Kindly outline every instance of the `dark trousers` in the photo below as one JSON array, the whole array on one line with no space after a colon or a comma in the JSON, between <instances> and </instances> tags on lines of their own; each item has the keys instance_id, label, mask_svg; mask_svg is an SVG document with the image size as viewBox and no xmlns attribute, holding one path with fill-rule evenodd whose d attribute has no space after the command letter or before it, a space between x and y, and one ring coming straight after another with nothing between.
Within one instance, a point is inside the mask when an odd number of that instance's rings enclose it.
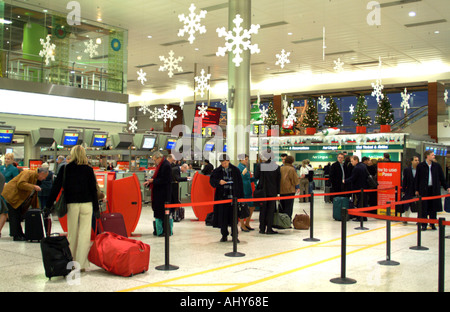
<instances>
[{"instance_id":1,"label":"dark trousers","mask_svg":"<svg viewBox=\"0 0 450 312\"><path fill-rule=\"evenodd\" d=\"M20 206L16 209L14 209L8 202L7 207L8 205L8 211L10 230L10 235L14 237L23 237L24 235L23 230L21 224L22 217L21 214L21 206Z\"/></svg>"},{"instance_id":2,"label":"dark trousers","mask_svg":"<svg viewBox=\"0 0 450 312\"><path fill-rule=\"evenodd\" d=\"M422 210L422 214L420 217L420 218L437 219L437 213L436 209L433 208L433 204L434 200L426 200L428 201L423 201ZM436 195L434 194L433 193L432 186L429 186L427 189L427 193L421 196L424 197L428 197Z\"/></svg>"},{"instance_id":3,"label":"dark trousers","mask_svg":"<svg viewBox=\"0 0 450 312\"><path fill-rule=\"evenodd\" d=\"M231 231L233 236L234 234L235 225L234 227L233 224L233 206L229 205L231 206L222 209L230 209L223 213L222 217L223 217L221 225L221 232L222 236L228 236L229 234L228 227L231 226Z\"/></svg>"},{"instance_id":4,"label":"dark trousers","mask_svg":"<svg viewBox=\"0 0 450 312\"><path fill-rule=\"evenodd\" d=\"M286 214L291 218L292 221L293 207L294 203L294 199L287 199L281 200L280 198L280 202L282 211L279 211ZM296 194L294 193L290 194L280 194L280 197L290 196L294 196Z\"/></svg>"},{"instance_id":5,"label":"dark trousers","mask_svg":"<svg viewBox=\"0 0 450 312\"><path fill-rule=\"evenodd\" d=\"M276 208L276 202L274 201L266 201L262 207L261 207L259 219L260 224L259 228L261 232L272 231L274 213Z\"/></svg>"}]
</instances>

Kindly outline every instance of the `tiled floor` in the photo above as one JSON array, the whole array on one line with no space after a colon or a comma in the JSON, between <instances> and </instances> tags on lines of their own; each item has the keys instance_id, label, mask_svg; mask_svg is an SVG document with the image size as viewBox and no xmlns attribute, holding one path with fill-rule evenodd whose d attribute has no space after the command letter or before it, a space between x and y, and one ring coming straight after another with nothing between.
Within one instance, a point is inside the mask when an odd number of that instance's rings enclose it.
<instances>
[{"instance_id":1,"label":"tiled floor","mask_svg":"<svg viewBox=\"0 0 450 312\"><path fill-rule=\"evenodd\" d=\"M153 215L150 207L144 207L136 232L142 235L139 239L151 246L150 268L148 272L127 278L112 275L93 265L85 272L68 281L63 278L54 278L50 281L45 277L39 243L15 242L9 236L8 222L2 230L0 241L0 286L2 291L20 291L37 292L56 291L79 292L111 291L166 292L359 292L438 292L438 231L429 230L422 233L422 245L428 247L429 251L415 251L408 248L417 245L417 227L413 224L392 223L391 239L391 259L401 263L396 266L383 266L376 262L386 259L386 221L371 219L364 224L369 230L356 230L360 223L351 221L347 222L347 265L346 276L355 279L357 283L350 285L331 284L330 279L341 276L341 223L333 220L331 204L325 204L322 197L315 197L315 209L314 237L321 240L316 242L305 242L311 232L291 229L279 231L278 235L262 235L257 230L247 233L239 232L238 252L245 253L244 257L228 257L224 254L233 251L233 242L220 243L220 230L205 226L204 222L197 222L191 207L186 208L186 219L174 225L174 235L170 239L170 263L180 267L174 271L159 271L154 268L164 264L164 238L153 236ZM305 209L309 214L309 204L295 202L294 215ZM254 212L252 225L256 230L258 226L258 212ZM61 231L59 223L53 221L53 232ZM450 289L450 274L446 273L446 286ZM446 266L448 269L450 251L446 250ZM446 213L440 213L438 217L446 217Z\"/></svg>"}]
</instances>

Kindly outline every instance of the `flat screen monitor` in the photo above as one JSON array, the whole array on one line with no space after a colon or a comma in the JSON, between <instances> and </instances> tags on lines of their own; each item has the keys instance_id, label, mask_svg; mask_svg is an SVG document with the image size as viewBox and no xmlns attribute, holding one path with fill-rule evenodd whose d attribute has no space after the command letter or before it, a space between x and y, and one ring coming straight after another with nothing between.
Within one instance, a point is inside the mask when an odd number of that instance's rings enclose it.
<instances>
[{"instance_id":1,"label":"flat screen monitor","mask_svg":"<svg viewBox=\"0 0 450 312\"><path fill-rule=\"evenodd\" d=\"M15 129L11 127L11 128L2 127L1 129L0 127L0 144L11 144L13 139Z\"/></svg>"},{"instance_id":2,"label":"flat screen monitor","mask_svg":"<svg viewBox=\"0 0 450 312\"><path fill-rule=\"evenodd\" d=\"M103 133L94 133L92 141L92 147L105 147L106 145L108 135Z\"/></svg>"},{"instance_id":3,"label":"flat screen monitor","mask_svg":"<svg viewBox=\"0 0 450 312\"><path fill-rule=\"evenodd\" d=\"M68 131L63 133L63 143L62 145L66 147L74 146L78 144L79 137L80 133L78 132L68 132Z\"/></svg>"},{"instance_id":4,"label":"flat screen monitor","mask_svg":"<svg viewBox=\"0 0 450 312\"><path fill-rule=\"evenodd\" d=\"M204 150L207 152L212 152L214 148L215 145L214 142L207 142L205 145Z\"/></svg>"},{"instance_id":5,"label":"flat screen monitor","mask_svg":"<svg viewBox=\"0 0 450 312\"><path fill-rule=\"evenodd\" d=\"M224 143L223 148L223 152L226 153L227 151L227 145L228 144Z\"/></svg>"},{"instance_id":6,"label":"flat screen monitor","mask_svg":"<svg viewBox=\"0 0 450 312\"><path fill-rule=\"evenodd\" d=\"M177 139L175 138L169 138L167 139L166 148L164 149L169 150L171 150L175 148L177 143Z\"/></svg>"},{"instance_id":7,"label":"flat screen monitor","mask_svg":"<svg viewBox=\"0 0 450 312\"><path fill-rule=\"evenodd\" d=\"M156 137L152 136L146 136L143 138L142 149L148 149L150 150L154 148L155 146L156 141Z\"/></svg>"}]
</instances>

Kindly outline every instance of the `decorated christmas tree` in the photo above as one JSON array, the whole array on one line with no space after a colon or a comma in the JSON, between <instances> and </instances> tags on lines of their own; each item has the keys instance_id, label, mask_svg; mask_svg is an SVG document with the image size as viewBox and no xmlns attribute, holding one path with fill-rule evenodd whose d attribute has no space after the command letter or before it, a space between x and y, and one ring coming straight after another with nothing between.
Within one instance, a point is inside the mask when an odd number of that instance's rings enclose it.
<instances>
[{"instance_id":1,"label":"decorated christmas tree","mask_svg":"<svg viewBox=\"0 0 450 312\"><path fill-rule=\"evenodd\" d=\"M328 127L336 127L341 125L343 120L341 115L340 114L337 104L334 99L330 96L330 107L328 111L323 124Z\"/></svg>"},{"instance_id":2,"label":"decorated christmas tree","mask_svg":"<svg viewBox=\"0 0 450 312\"><path fill-rule=\"evenodd\" d=\"M352 122L353 121L359 126L366 126L371 124L372 122L371 118L368 115L368 106L365 97L362 95L357 98L357 102L354 115L352 118Z\"/></svg>"},{"instance_id":3,"label":"decorated christmas tree","mask_svg":"<svg viewBox=\"0 0 450 312\"><path fill-rule=\"evenodd\" d=\"M389 125L393 123L394 119L394 111L391 104L389 99L385 93L383 100L382 98L380 102L379 101L377 112L375 118L376 123L380 125Z\"/></svg>"},{"instance_id":4,"label":"decorated christmas tree","mask_svg":"<svg viewBox=\"0 0 450 312\"><path fill-rule=\"evenodd\" d=\"M276 111L273 106L273 104L274 103L270 102L268 108L268 113L267 111L268 116L265 120L265 124L270 128L268 129L273 129L273 126L277 124L278 119L277 116Z\"/></svg>"},{"instance_id":5,"label":"decorated christmas tree","mask_svg":"<svg viewBox=\"0 0 450 312\"><path fill-rule=\"evenodd\" d=\"M315 128L319 126L319 120L317 106L315 102L311 97L308 101L308 105L306 111L305 110L305 115L302 122L300 126L304 128Z\"/></svg>"}]
</instances>

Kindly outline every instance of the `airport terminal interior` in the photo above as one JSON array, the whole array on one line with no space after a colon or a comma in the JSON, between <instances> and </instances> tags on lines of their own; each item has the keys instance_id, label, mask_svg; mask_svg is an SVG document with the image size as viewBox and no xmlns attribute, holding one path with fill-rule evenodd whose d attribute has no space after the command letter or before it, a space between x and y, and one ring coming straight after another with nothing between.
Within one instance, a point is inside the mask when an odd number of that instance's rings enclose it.
<instances>
[{"instance_id":1,"label":"airport terminal interior","mask_svg":"<svg viewBox=\"0 0 450 312\"><path fill-rule=\"evenodd\" d=\"M161 292L191 293L390 292L446 292L450 287L448 237L447 189L440 187L437 201L443 205L433 224L422 227L417 210L405 214L403 200L414 199L410 206L422 209L417 197L405 198L402 183L415 156L421 164L432 152L442 172L441 186L450 185L450 99L450 12L447 0L276 0L122 0L0 0L0 171L5 175L7 187L13 165L20 172L48 170L55 176L63 165L69 163L72 148L83 145L104 199L99 199L101 216L121 215L126 237L151 247L147 270L124 277L92 263L83 271L76 267L66 276L47 277L43 262L44 230L36 240L27 239L26 210L39 209L46 197L38 193L40 204L27 202L21 222L26 239L13 238L9 219L0 230L0 289L4 292ZM268 157L279 166L293 165L298 184L287 182L287 176L280 176L279 184L291 183L293 206L287 225L260 232L260 215L264 216L268 202L260 207L251 201L249 223L237 222L238 237L223 237L220 228L211 225L211 218L219 214L208 167L219 168L225 155L247 180L251 199L260 185L255 177ZM366 165L377 185L369 188L346 181L352 192L345 208L372 208L365 217L350 214L351 220L342 221L337 199L343 197L332 183L331 165L338 161L339 154L349 162L356 158ZM159 172L159 155L172 161L171 204L180 204L162 219L155 216L156 197L163 197L146 184ZM53 237L67 237L68 216L59 218L54 211L50 216ZM297 215L310 220L302 229L294 221ZM171 235L160 229L166 220L170 225ZM219 189L233 190L236 181ZM2 192L2 207L6 207L7 194ZM280 199L271 199L275 207L280 207ZM366 199L362 207L359 198L361 191ZM304 203L302 196L311 196L311 201ZM241 207L227 203L227 209ZM91 244L97 241L92 230Z\"/></svg>"}]
</instances>

